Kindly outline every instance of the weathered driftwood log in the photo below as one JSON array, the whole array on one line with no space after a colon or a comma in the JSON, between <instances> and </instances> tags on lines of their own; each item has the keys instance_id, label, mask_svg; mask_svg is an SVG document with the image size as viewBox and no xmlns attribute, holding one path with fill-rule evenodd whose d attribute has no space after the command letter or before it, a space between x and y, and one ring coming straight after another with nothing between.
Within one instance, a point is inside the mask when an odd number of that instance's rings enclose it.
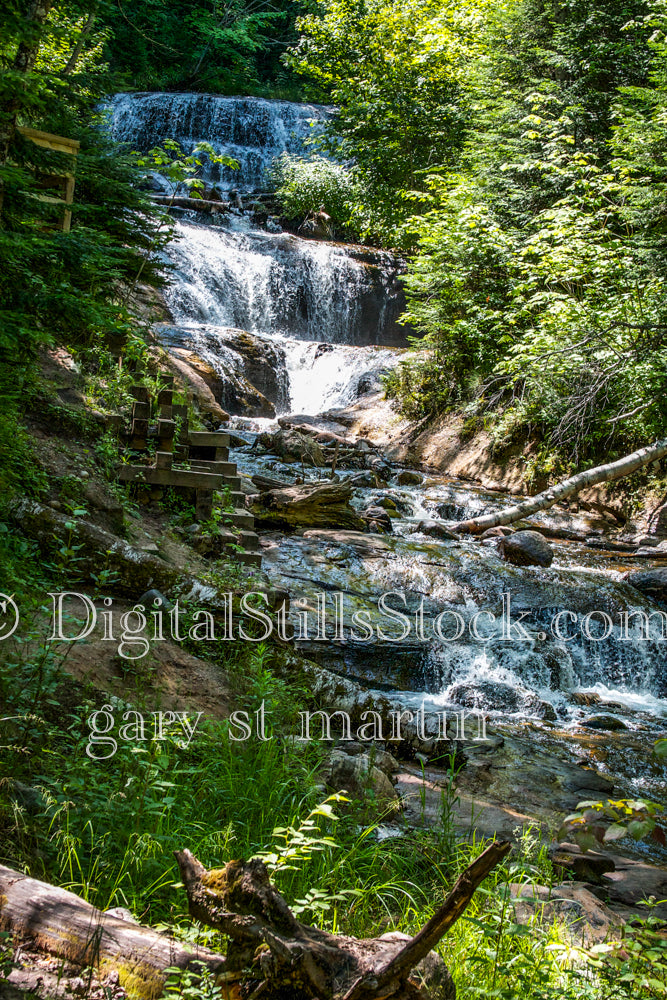
<instances>
[{"instance_id":1,"label":"weathered driftwood log","mask_svg":"<svg viewBox=\"0 0 667 1000\"><path fill-rule=\"evenodd\" d=\"M252 510L258 524L280 528L344 528L363 531L366 525L362 518L354 511L349 502L352 494L352 487L344 483L326 483L308 484L265 491L256 498Z\"/></svg>"},{"instance_id":2,"label":"weathered driftwood log","mask_svg":"<svg viewBox=\"0 0 667 1000\"><path fill-rule=\"evenodd\" d=\"M209 214L216 214L221 213L228 214L230 206L228 202L182 196L173 197L164 195L153 195L151 200L158 204L163 205L169 208L173 207L187 209Z\"/></svg>"},{"instance_id":3,"label":"weathered driftwood log","mask_svg":"<svg viewBox=\"0 0 667 1000\"><path fill-rule=\"evenodd\" d=\"M227 972L226 959L202 947L181 943L151 929L104 913L72 893L31 878L4 866L0 866L0 930L11 932L17 942L32 944L38 949L81 966L97 966L104 974L116 970L121 984L129 993L153 1000L162 994L166 968L171 967L187 968L194 962L201 963L218 976Z\"/></svg>"},{"instance_id":4,"label":"weathered driftwood log","mask_svg":"<svg viewBox=\"0 0 667 1000\"><path fill-rule=\"evenodd\" d=\"M455 986L437 958L429 954L466 908L479 884L510 850L508 841L492 844L459 878L448 898L418 934L410 940L394 934L374 939L360 939L332 934L299 922L270 881L267 867L259 860L229 862L223 869L208 870L188 851L175 853L193 917L230 937L226 963L230 974L245 969L248 980L258 983L250 995L269 1000L414 1000L449 1000L455 996ZM428 957L442 968L437 993L429 991L421 965Z\"/></svg>"},{"instance_id":5,"label":"weathered driftwood log","mask_svg":"<svg viewBox=\"0 0 667 1000\"><path fill-rule=\"evenodd\" d=\"M558 502L575 494L584 488L605 482L609 482L629 475L652 462L657 461L667 456L667 438L656 443L638 450L616 461L584 471L557 484L537 495L505 510L460 522L453 526L456 531L478 534L489 528L501 525L508 525L537 512L549 508Z\"/></svg>"},{"instance_id":6,"label":"weathered driftwood log","mask_svg":"<svg viewBox=\"0 0 667 1000\"><path fill-rule=\"evenodd\" d=\"M260 474L256 474L251 477L251 482L258 488L259 492L264 492L275 489L282 489L291 486L292 484L276 478L265 476Z\"/></svg>"}]
</instances>

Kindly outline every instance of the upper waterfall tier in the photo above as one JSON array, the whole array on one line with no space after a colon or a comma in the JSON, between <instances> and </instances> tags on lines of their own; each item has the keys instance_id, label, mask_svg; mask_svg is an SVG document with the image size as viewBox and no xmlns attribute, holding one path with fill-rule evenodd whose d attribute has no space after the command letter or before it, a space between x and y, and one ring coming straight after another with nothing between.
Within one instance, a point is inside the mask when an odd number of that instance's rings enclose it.
<instances>
[{"instance_id":1,"label":"upper waterfall tier","mask_svg":"<svg viewBox=\"0 0 667 1000\"><path fill-rule=\"evenodd\" d=\"M128 144L137 150L146 151L162 144L166 138L176 140L188 154L197 142L206 141L219 153L230 155L240 162L240 169L234 171L214 165L206 165L203 174L205 180L247 191L266 186L266 172L275 157L286 151L297 154L305 154L308 148L306 139L316 133L317 124L326 118L327 112L325 108L314 105L247 97L229 97L192 93L140 93L116 95L110 102L112 135L117 141Z\"/></svg>"}]
</instances>

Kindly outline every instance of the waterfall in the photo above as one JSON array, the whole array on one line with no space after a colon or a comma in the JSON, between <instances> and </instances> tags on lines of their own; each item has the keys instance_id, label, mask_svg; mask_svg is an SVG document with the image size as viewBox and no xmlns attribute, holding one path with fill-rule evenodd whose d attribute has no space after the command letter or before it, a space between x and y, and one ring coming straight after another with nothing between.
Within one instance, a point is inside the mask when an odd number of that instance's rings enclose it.
<instances>
[{"instance_id":1,"label":"waterfall","mask_svg":"<svg viewBox=\"0 0 667 1000\"><path fill-rule=\"evenodd\" d=\"M381 387L380 375L396 364L402 352L374 347L354 347L293 341L285 339L283 343L286 355L286 364L290 385L290 408L293 413L311 415L351 404L364 393Z\"/></svg>"},{"instance_id":2,"label":"waterfall","mask_svg":"<svg viewBox=\"0 0 667 1000\"><path fill-rule=\"evenodd\" d=\"M314 105L246 97L229 97L192 93L138 93L116 95L109 102L112 136L118 141L142 151L161 145L165 139L174 139L187 154L200 140L210 143L217 153L232 156L240 162L240 169L232 170L213 164L206 164L203 171L204 180L247 191L266 186L266 172L275 157L286 151L294 154L308 155L307 139L315 134L318 124L326 118L327 109Z\"/></svg>"},{"instance_id":3,"label":"waterfall","mask_svg":"<svg viewBox=\"0 0 667 1000\"><path fill-rule=\"evenodd\" d=\"M288 234L269 234L240 219L234 228L210 227L180 222L176 229L177 238L168 251L176 273L166 298L178 323L204 323L313 341L346 344L377 344L405 346L405 332L397 321L403 306L403 293L397 278L396 263L389 254L299 238Z\"/></svg>"}]
</instances>

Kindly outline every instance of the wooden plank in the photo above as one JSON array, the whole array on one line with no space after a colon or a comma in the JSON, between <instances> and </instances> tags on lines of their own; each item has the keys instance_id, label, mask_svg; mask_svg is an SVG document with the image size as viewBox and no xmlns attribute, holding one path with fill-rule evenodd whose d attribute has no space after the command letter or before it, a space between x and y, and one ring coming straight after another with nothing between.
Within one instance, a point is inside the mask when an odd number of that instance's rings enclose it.
<instances>
[{"instance_id":1,"label":"wooden plank","mask_svg":"<svg viewBox=\"0 0 667 1000\"><path fill-rule=\"evenodd\" d=\"M16 129L23 137L28 139L41 147L46 148L69 155L74 156L78 154L80 147L80 141L69 138L60 136L25 126L20 126Z\"/></svg>"},{"instance_id":2,"label":"wooden plank","mask_svg":"<svg viewBox=\"0 0 667 1000\"><path fill-rule=\"evenodd\" d=\"M190 463L192 468L225 476L236 476L237 468L236 464L224 461L209 461L193 459Z\"/></svg>"},{"instance_id":3,"label":"wooden plank","mask_svg":"<svg viewBox=\"0 0 667 1000\"><path fill-rule=\"evenodd\" d=\"M249 551L256 551L259 547L259 536L254 531L248 530L240 530L238 537L238 543L244 548Z\"/></svg>"},{"instance_id":4,"label":"wooden plank","mask_svg":"<svg viewBox=\"0 0 667 1000\"><path fill-rule=\"evenodd\" d=\"M236 557L240 563L257 567L261 567L262 559L261 553L257 552L250 552L244 551L236 554Z\"/></svg>"},{"instance_id":5,"label":"wooden plank","mask_svg":"<svg viewBox=\"0 0 667 1000\"><path fill-rule=\"evenodd\" d=\"M189 443L195 447L229 447L229 434L225 432L189 431Z\"/></svg>"},{"instance_id":6,"label":"wooden plank","mask_svg":"<svg viewBox=\"0 0 667 1000\"><path fill-rule=\"evenodd\" d=\"M146 401L135 401L132 410L132 419L140 419L147 420L150 416L150 404Z\"/></svg>"},{"instance_id":7,"label":"wooden plank","mask_svg":"<svg viewBox=\"0 0 667 1000\"><path fill-rule=\"evenodd\" d=\"M254 516L248 511L240 510L236 510L232 512L223 512L223 521L236 527L251 530L254 526Z\"/></svg>"},{"instance_id":8,"label":"wooden plank","mask_svg":"<svg viewBox=\"0 0 667 1000\"><path fill-rule=\"evenodd\" d=\"M119 478L123 481L168 486L179 486L197 489L221 490L224 484L223 477L206 473L173 468L169 470L157 469L151 466L138 466L122 465L119 470Z\"/></svg>"},{"instance_id":9,"label":"wooden plank","mask_svg":"<svg viewBox=\"0 0 667 1000\"><path fill-rule=\"evenodd\" d=\"M172 469L173 455L167 451L158 451L156 454L156 469Z\"/></svg>"}]
</instances>

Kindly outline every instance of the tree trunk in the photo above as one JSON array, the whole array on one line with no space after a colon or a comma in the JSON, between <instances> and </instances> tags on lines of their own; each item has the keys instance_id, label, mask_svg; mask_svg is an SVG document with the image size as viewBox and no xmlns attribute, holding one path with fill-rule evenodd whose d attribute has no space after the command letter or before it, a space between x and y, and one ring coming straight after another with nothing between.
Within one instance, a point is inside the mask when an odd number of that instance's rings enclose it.
<instances>
[{"instance_id":1,"label":"tree trunk","mask_svg":"<svg viewBox=\"0 0 667 1000\"><path fill-rule=\"evenodd\" d=\"M25 17L26 35L20 43L13 64L13 71L26 77L33 69L39 50L43 26L56 0L33 0ZM17 116L22 104L22 95L25 89L25 83L15 86L14 92L0 107L0 167L4 166L8 159L11 146L16 132ZM0 177L0 221L2 216L4 197L4 185Z\"/></svg>"},{"instance_id":2,"label":"tree trunk","mask_svg":"<svg viewBox=\"0 0 667 1000\"><path fill-rule=\"evenodd\" d=\"M99 967L106 973L118 971L121 986L126 983L131 992L140 994L147 1000L156 1000L162 993L166 969L170 967L188 968L194 962L202 963L216 975L225 974L227 966L225 958L204 948L179 942L146 927L104 913L70 892L31 878L4 866L0 866L0 930L10 931L16 940L78 965Z\"/></svg>"},{"instance_id":3,"label":"tree trunk","mask_svg":"<svg viewBox=\"0 0 667 1000\"><path fill-rule=\"evenodd\" d=\"M79 59L83 51L87 39L92 32L96 20L97 12L97 5L94 10L90 12L66 65L63 71L64 76L70 75L76 68Z\"/></svg>"},{"instance_id":4,"label":"tree trunk","mask_svg":"<svg viewBox=\"0 0 667 1000\"><path fill-rule=\"evenodd\" d=\"M224 868L209 871L188 851L174 852L188 897L190 913L195 919L223 932L231 939L227 952L228 973L244 970L247 987L255 986L250 995L262 996L262 1000L369 1000L428 1000L436 995L443 1000L454 1000L455 988L443 962L431 950L463 913L478 886L511 849L507 841L490 845L460 877L446 900L420 932L413 939L391 933L375 939L360 939L329 933L299 922L272 884L265 865L259 860L229 862Z\"/></svg>"},{"instance_id":5,"label":"tree trunk","mask_svg":"<svg viewBox=\"0 0 667 1000\"><path fill-rule=\"evenodd\" d=\"M625 477L653 462L661 459L667 455L667 438L656 443L638 450L616 461L584 471L568 479L525 501L497 513L485 515L460 522L454 525L454 530L465 533L478 534L492 527L510 524L537 512L551 507L559 501L567 498L587 487Z\"/></svg>"}]
</instances>

